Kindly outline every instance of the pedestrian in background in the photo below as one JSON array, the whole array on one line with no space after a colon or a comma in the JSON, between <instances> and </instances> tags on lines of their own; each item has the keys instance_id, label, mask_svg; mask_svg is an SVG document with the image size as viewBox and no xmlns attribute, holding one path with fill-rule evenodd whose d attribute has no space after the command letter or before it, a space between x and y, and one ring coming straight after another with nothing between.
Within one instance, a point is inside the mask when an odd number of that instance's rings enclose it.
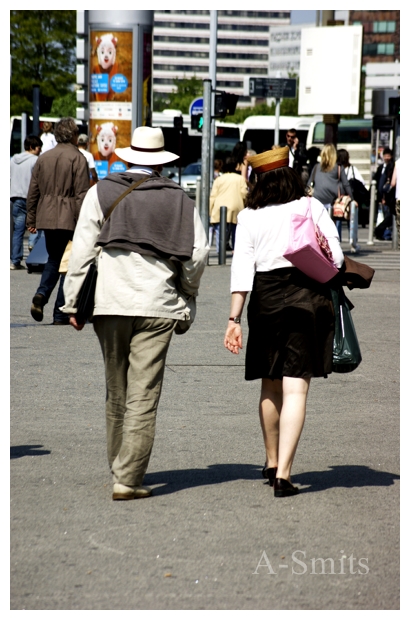
<instances>
[{"instance_id":1,"label":"pedestrian in background","mask_svg":"<svg viewBox=\"0 0 410 620\"><path fill-rule=\"evenodd\" d=\"M98 178L96 170L95 163L93 156L88 150L88 146L89 142L88 136L85 134L80 134L78 138L78 147L80 151L84 156L86 158L89 170L90 176L90 186L91 186L98 182Z\"/></svg>"},{"instance_id":2,"label":"pedestrian in background","mask_svg":"<svg viewBox=\"0 0 410 620\"><path fill-rule=\"evenodd\" d=\"M332 362L334 327L334 313L330 289L305 275L284 258L283 253L288 244L291 214L305 214L308 206L306 187L295 170L289 167L289 148L285 147L265 152L248 159L257 176L257 182L248 195L245 209L239 214L236 247L231 269L231 309L224 341L225 348L236 355L243 346L242 340L241 317L248 292L252 292L248 306L248 322L249 330L245 363L245 381L261 379L260 418L266 453L266 460L262 475L268 479L276 497L290 496L298 493L298 488L291 484L291 469L304 423L309 385L312 377L325 377L332 372ZM336 265L340 268L344 259L335 225L320 202L312 197L311 202L312 218L327 239Z\"/></svg>"},{"instance_id":3,"label":"pedestrian in background","mask_svg":"<svg viewBox=\"0 0 410 620\"><path fill-rule=\"evenodd\" d=\"M383 217L382 221L377 225L374 231L375 238L379 240L391 240L392 236L392 216L395 215L395 187L392 186L392 181L394 168L393 151L388 147L383 148L383 163L379 165L374 176L376 183L378 205Z\"/></svg>"},{"instance_id":4,"label":"pedestrian in background","mask_svg":"<svg viewBox=\"0 0 410 620\"><path fill-rule=\"evenodd\" d=\"M248 186L243 176L237 169L237 161L234 157L229 157L224 164L222 170L223 174L214 180L210 196L210 222L215 231L216 243L216 251L219 252L220 236L220 207L224 206L227 207L227 243L234 252L235 245L236 227L238 214L244 207L244 201L248 192Z\"/></svg>"},{"instance_id":5,"label":"pedestrian in background","mask_svg":"<svg viewBox=\"0 0 410 620\"><path fill-rule=\"evenodd\" d=\"M233 148L229 158L234 160L236 164L235 170L244 178L247 183L248 180L248 173L247 152L248 150L247 143L242 141L238 141Z\"/></svg>"},{"instance_id":6,"label":"pedestrian in background","mask_svg":"<svg viewBox=\"0 0 410 620\"><path fill-rule=\"evenodd\" d=\"M337 164L337 152L335 146L330 143L323 146L320 157L320 163L315 164L308 181L308 186L313 187L314 197L322 203L328 212L329 212L334 201L338 196L339 190L341 195L349 195L353 200L353 194L350 186L347 180L343 167ZM341 242L342 239L342 219L335 219L336 226L339 236Z\"/></svg>"},{"instance_id":7,"label":"pedestrian in background","mask_svg":"<svg viewBox=\"0 0 410 620\"><path fill-rule=\"evenodd\" d=\"M365 182L357 167L351 164L349 152L345 149L337 149L337 163L341 165L345 171L346 177L351 187L353 196L358 208L358 223L365 227L368 222L368 218L365 215L363 207L369 207L370 203L370 193L366 186ZM350 221L346 220L348 231L350 227Z\"/></svg>"},{"instance_id":8,"label":"pedestrian in background","mask_svg":"<svg viewBox=\"0 0 410 620\"><path fill-rule=\"evenodd\" d=\"M186 331L194 320L197 296L201 277L207 262L209 247L199 213L194 203L174 181L161 176L163 165L177 159L178 155L165 150L163 133L160 128L138 127L134 131L130 147L116 149L116 155L128 163L129 169L125 172L110 174L89 190L85 199L75 233L64 289L66 302L63 310L70 315L70 322L77 331L84 327L77 319L76 301L89 265L99 256L93 323L103 353L106 379L106 416L108 461L113 477L113 500L133 500L151 495L151 488L142 485L154 442L157 409L161 392L167 352L174 330ZM106 221L107 213L119 198L118 203ZM141 184L122 197L137 182Z\"/></svg>"},{"instance_id":9,"label":"pedestrian in background","mask_svg":"<svg viewBox=\"0 0 410 620\"><path fill-rule=\"evenodd\" d=\"M38 136L31 134L26 137L24 141L24 151L13 156L10 162L10 196L13 227L10 262L10 269L15 270L24 269L20 262L23 260L23 242L26 229L27 204L27 197L33 169L36 163L42 147L42 142ZM29 248L34 246L36 234L30 234L29 241Z\"/></svg>"},{"instance_id":10,"label":"pedestrian in background","mask_svg":"<svg viewBox=\"0 0 410 620\"><path fill-rule=\"evenodd\" d=\"M304 145L299 142L296 129L291 127L286 133L286 143L279 146L283 147L287 146L289 149L289 166L295 170L305 184L309 175L307 164L307 153Z\"/></svg>"},{"instance_id":11,"label":"pedestrian in background","mask_svg":"<svg viewBox=\"0 0 410 620\"><path fill-rule=\"evenodd\" d=\"M40 137L42 144L42 154L53 148L57 145L57 141L54 134L52 127L53 127L52 123L48 121L44 121L42 125L42 134L41 132Z\"/></svg>"},{"instance_id":12,"label":"pedestrian in background","mask_svg":"<svg viewBox=\"0 0 410 620\"><path fill-rule=\"evenodd\" d=\"M395 187L395 191L396 209L395 207L396 215L397 239L397 246L400 250L400 156L395 163L391 184L394 189Z\"/></svg>"},{"instance_id":13,"label":"pedestrian in background","mask_svg":"<svg viewBox=\"0 0 410 620\"><path fill-rule=\"evenodd\" d=\"M40 284L33 298L31 308L31 316L37 321L43 321L43 308L48 302L51 294L60 278L58 290L53 312L53 325L68 325L69 319L59 308L64 305L64 296L63 287L65 274L59 274L59 266L68 241L72 239L83 199L90 186L87 161L77 147L79 130L73 118L65 117L56 124L55 131L57 146L39 157L33 170L27 200L27 227L30 233L35 233L39 230L44 230L48 259L41 276Z\"/></svg>"}]
</instances>

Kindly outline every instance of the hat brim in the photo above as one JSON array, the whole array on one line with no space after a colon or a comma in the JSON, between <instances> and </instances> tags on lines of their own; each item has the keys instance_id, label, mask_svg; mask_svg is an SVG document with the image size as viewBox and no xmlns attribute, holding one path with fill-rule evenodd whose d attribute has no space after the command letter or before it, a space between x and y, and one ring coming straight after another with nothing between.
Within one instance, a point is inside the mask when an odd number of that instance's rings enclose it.
<instances>
[{"instance_id":1,"label":"hat brim","mask_svg":"<svg viewBox=\"0 0 410 620\"><path fill-rule=\"evenodd\" d=\"M123 148L116 148L115 153L118 157L127 162L140 165L159 165L171 162L179 158L179 156L171 152L163 150L158 152L136 151L128 147Z\"/></svg>"}]
</instances>

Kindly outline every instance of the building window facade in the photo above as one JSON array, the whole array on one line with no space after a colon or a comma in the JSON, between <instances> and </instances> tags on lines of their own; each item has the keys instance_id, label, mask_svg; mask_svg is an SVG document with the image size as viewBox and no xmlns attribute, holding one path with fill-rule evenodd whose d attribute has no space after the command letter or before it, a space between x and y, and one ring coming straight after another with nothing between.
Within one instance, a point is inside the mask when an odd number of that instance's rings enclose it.
<instances>
[{"instance_id":1,"label":"building window facade","mask_svg":"<svg viewBox=\"0 0 410 620\"><path fill-rule=\"evenodd\" d=\"M163 102L175 88L175 80L193 77L203 79L209 76L209 43L210 11L159 10L154 12L153 86L154 100ZM290 25L290 11L218 11L217 52L217 87L239 95L238 106L249 104L250 98L243 96L243 83L245 76L268 76L269 56L268 52L270 25Z\"/></svg>"}]
</instances>

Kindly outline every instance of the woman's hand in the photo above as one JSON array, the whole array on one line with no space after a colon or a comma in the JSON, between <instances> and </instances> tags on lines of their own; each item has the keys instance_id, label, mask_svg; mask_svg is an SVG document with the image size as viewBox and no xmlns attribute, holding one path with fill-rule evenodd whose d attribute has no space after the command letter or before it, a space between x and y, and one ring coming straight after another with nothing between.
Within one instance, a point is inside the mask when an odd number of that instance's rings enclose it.
<instances>
[{"instance_id":1,"label":"woman's hand","mask_svg":"<svg viewBox=\"0 0 410 620\"><path fill-rule=\"evenodd\" d=\"M233 322L234 321L229 321L228 326L226 330L224 341L224 345L230 352L235 354L239 354L239 349L242 349L242 332L241 325Z\"/></svg>"},{"instance_id":2,"label":"woman's hand","mask_svg":"<svg viewBox=\"0 0 410 620\"><path fill-rule=\"evenodd\" d=\"M81 324L77 323L77 319L76 315L72 314L70 315L69 324L72 325L77 331L81 331L83 329L84 325L85 324Z\"/></svg>"}]
</instances>

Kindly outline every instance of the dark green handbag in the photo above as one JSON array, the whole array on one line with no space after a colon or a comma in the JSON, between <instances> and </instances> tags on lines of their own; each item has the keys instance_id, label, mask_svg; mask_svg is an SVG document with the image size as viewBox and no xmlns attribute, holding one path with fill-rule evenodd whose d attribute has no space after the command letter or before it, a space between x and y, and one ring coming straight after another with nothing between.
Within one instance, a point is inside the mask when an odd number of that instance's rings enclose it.
<instances>
[{"instance_id":1,"label":"dark green handbag","mask_svg":"<svg viewBox=\"0 0 410 620\"><path fill-rule=\"evenodd\" d=\"M350 311L354 306L347 298L341 286L339 290L331 289L332 298L335 316L335 331L333 343L333 372L342 373L352 372L358 367L362 360L359 343Z\"/></svg>"}]
</instances>

